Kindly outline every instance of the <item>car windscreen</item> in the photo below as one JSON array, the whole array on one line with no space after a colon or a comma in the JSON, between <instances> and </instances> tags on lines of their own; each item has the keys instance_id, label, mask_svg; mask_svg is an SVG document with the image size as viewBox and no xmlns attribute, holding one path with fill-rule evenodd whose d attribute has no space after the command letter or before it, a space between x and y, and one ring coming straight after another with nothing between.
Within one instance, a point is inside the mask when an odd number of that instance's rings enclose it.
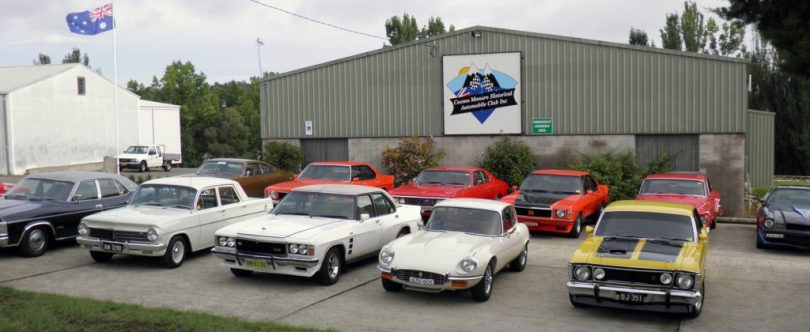
<instances>
[{"instance_id":1,"label":"car windscreen","mask_svg":"<svg viewBox=\"0 0 810 332\"><path fill-rule=\"evenodd\" d=\"M426 229L430 231L451 231L493 236L502 234L502 219L499 213L494 211L470 208L452 207L441 206L434 208L428 221Z\"/></svg>"},{"instance_id":2,"label":"car windscreen","mask_svg":"<svg viewBox=\"0 0 810 332\"><path fill-rule=\"evenodd\" d=\"M298 176L299 179L324 179L333 180L350 181L350 166L328 165L308 165Z\"/></svg>"},{"instance_id":3,"label":"car windscreen","mask_svg":"<svg viewBox=\"0 0 810 332\"><path fill-rule=\"evenodd\" d=\"M469 172L457 171L423 171L416 179L415 184L420 185L448 185L469 186L471 181Z\"/></svg>"},{"instance_id":4,"label":"car windscreen","mask_svg":"<svg viewBox=\"0 0 810 332\"><path fill-rule=\"evenodd\" d=\"M545 174L530 174L522 183L520 187L520 191L535 192L548 192L560 194L580 194L582 186L580 177L576 176L549 175Z\"/></svg>"},{"instance_id":5,"label":"car windscreen","mask_svg":"<svg viewBox=\"0 0 810 332\"><path fill-rule=\"evenodd\" d=\"M138 154L146 154L148 150L148 147L146 146L130 146L124 151L125 153Z\"/></svg>"},{"instance_id":6,"label":"car windscreen","mask_svg":"<svg viewBox=\"0 0 810 332\"><path fill-rule=\"evenodd\" d=\"M596 236L611 237L622 237L690 241L695 241L695 229L692 223L692 219L688 216L664 213L644 212L612 211L604 212L594 233Z\"/></svg>"},{"instance_id":7,"label":"car windscreen","mask_svg":"<svg viewBox=\"0 0 810 332\"><path fill-rule=\"evenodd\" d=\"M5 196L6 199L18 199L41 200L66 201L74 186L74 182L39 178L22 178Z\"/></svg>"},{"instance_id":8,"label":"car windscreen","mask_svg":"<svg viewBox=\"0 0 810 332\"><path fill-rule=\"evenodd\" d=\"M196 172L197 175L216 175L237 176L242 175L243 163L239 162L219 161L206 161Z\"/></svg>"},{"instance_id":9,"label":"car windscreen","mask_svg":"<svg viewBox=\"0 0 810 332\"><path fill-rule=\"evenodd\" d=\"M703 182L699 181L689 180L656 179L648 179L643 182L640 192L642 194L674 194L700 196L706 196L705 186Z\"/></svg>"},{"instance_id":10,"label":"car windscreen","mask_svg":"<svg viewBox=\"0 0 810 332\"><path fill-rule=\"evenodd\" d=\"M772 191L768 196L766 201L766 205L775 207L792 208L796 207L810 209L810 189L779 188Z\"/></svg>"},{"instance_id":11,"label":"car windscreen","mask_svg":"<svg viewBox=\"0 0 810 332\"><path fill-rule=\"evenodd\" d=\"M301 191L294 191L285 196L273 210L273 214L278 215L300 215L314 217L319 217L345 219L355 219L355 209L356 211L355 197L351 195L343 195Z\"/></svg>"},{"instance_id":12,"label":"car windscreen","mask_svg":"<svg viewBox=\"0 0 810 332\"><path fill-rule=\"evenodd\" d=\"M140 186L130 202L130 205L137 206L162 206L187 209L193 209L195 197L197 193L196 189L183 186L148 184Z\"/></svg>"}]
</instances>

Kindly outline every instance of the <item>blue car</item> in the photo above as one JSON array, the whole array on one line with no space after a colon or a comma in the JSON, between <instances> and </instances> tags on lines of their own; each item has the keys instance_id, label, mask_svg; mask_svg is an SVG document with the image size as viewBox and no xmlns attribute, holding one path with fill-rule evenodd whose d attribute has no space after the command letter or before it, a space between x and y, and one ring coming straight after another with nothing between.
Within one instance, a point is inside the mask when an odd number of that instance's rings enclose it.
<instances>
[{"instance_id":1,"label":"blue car","mask_svg":"<svg viewBox=\"0 0 810 332\"><path fill-rule=\"evenodd\" d=\"M762 201L757 213L757 248L762 249L772 247L788 247L803 250L810 250L810 187L798 186L778 186L771 190Z\"/></svg>"}]
</instances>

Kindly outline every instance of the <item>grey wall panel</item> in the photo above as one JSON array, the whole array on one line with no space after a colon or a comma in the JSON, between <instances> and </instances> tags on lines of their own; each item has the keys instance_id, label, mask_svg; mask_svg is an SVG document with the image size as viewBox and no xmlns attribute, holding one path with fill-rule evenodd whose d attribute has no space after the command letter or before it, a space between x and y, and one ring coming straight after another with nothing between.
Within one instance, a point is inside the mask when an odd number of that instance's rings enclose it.
<instances>
[{"instance_id":1,"label":"grey wall panel","mask_svg":"<svg viewBox=\"0 0 810 332\"><path fill-rule=\"evenodd\" d=\"M745 131L746 89L746 68L743 60L693 54L499 29L479 27L483 32L482 38L473 38L467 29L421 42L386 48L287 73L262 81L261 108L263 114L262 135L264 139L304 137L303 121L312 120L315 125L314 138L337 137L393 137L415 135L443 135L441 64L442 55L518 51L522 53L523 125L525 133L531 133L531 119L545 117L553 118L555 134L564 135L597 134L638 134L741 133Z\"/></svg>"},{"instance_id":2,"label":"grey wall panel","mask_svg":"<svg viewBox=\"0 0 810 332\"><path fill-rule=\"evenodd\" d=\"M774 113L749 110L747 113L747 119L746 126L747 128L745 141L746 145L746 170L748 174L748 179L752 188L769 187L773 185L774 176L775 148L775 120Z\"/></svg>"}]
</instances>

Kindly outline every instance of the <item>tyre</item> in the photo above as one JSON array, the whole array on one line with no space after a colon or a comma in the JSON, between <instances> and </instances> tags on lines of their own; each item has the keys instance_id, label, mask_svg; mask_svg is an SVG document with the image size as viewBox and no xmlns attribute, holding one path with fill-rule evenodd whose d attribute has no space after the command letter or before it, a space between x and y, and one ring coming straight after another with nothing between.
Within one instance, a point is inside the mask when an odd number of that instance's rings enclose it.
<instances>
[{"instance_id":1,"label":"tyre","mask_svg":"<svg viewBox=\"0 0 810 332\"><path fill-rule=\"evenodd\" d=\"M582 228L582 215L580 212L577 216L577 217L571 230L566 235L569 237L574 238L578 238L581 232Z\"/></svg>"},{"instance_id":2,"label":"tyre","mask_svg":"<svg viewBox=\"0 0 810 332\"><path fill-rule=\"evenodd\" d=\"M705 282L704 280L704 284L701 285L701 294L702 296L699 302L694 305L690 306L689 311L686 315L686 317L695 319L701 315L703 306L705 299L706 294L705 293Z\"/></svg>"},{"instance_id":3,"label":"tyre","mask_svg":"<svg viewBox=\"0 0 810 332\"><path fill-rule=\"evenodd\" d=\"M148 169L147 165L145 161L143 161L139 164L138 171L140 172L144 172L148 171Z\"/></svg>"},{"instance_id":4,"label":"tyre","mask_svg":"<svg viewBox=\"0 0 810 332\"><path fill-rule=\"evenodd\" d=\"M232 268L230 270L232 274L238 277L246 277L251 275L255 272L253 271L240 269Z\"/></svg>"},{"instance_id":5,"label":"tyre","mask_svg":"<svg viewBox=\"0 0 810 332\"><path fill-rule=\"evenodd\" d=\"M524 246L524 247L518 257L517 257L511 262L509 266L510 270L516 272L520 272L524 270L526 266L527 262L528 250L528 242Z\"/></svg>"},{"instance_id":6,"label":"tyre","mask_svg":"<svg viewBox=\"0 0 810 332\"><path fill-rule=\"evenodd\" d=\"M90 251L90 254L92 258L95 262L102 263L107 262L111 260L114 254L112 253L103 252L97 251Z\"/></svg>"},{"instance_id":7,"label":"tyre","mask_svg":"<svg viewBox=\"0 0 810 332\"><path fill-rule=\"evenodd\" d=\"M712 221L710 228L712 230L714 230L716 228L717 224L717 218L715 217Z\"/></svg>"},{"instance_id":8,"label":"tyre","mask_svg":"<svg viewBox=\"0 0 810 332\"><path fill-rule=\"evenodd\" d=\"M396 238L399 238L406 235L410 234L410 233L409 229L405 228L404 228L400 230L396 236Z\"/></svg>"},{"instance_id":9,"label":"tyre","mask_svg":"<svg viewBox=\"0 0 810 332\"><path fill-rule=\"evenodd\" d=\"M320 269L315 276L318 282L324 285L334 285L339 279L343 263L343 258L340 249L333 247L326 254Z\"/></svg>"},{"instance_id":10,"label":"tyre","mask_svg":"<svg viewBox=\"0 0 810 332\"><path fill-rule=\"evenodd\" d=\"M480 282L471 289L473 299L479 302L484 302L488 301L490 297L492 292L494 271L494 265L491 261L487 266L483 276Z\"/></svg>"},{"instance_id":11,"label":"tyre","mask_svg":"<svg viewBox=\"0 0 810 332\"><path fill-rule=\"evenodd\" d=\"M165 267L170 268L176 268L180 266L183 262L186 255L188 246L185 240L182 236L177 235L177 236L172 237L167 247L166 252L162 258L162 262Z\"/></svg>"},{"instance_id":12,"label":"tyre","mask_svg":"<svg viewBox=\"0 0 810 332\"><path fill-rule=\"evenodd\" d=\"M49 235L46 227L35 227L25 233L18 247L19 252L22 256L29 257L34 257L41 256L48 249L49 243Z\"/></svg>"},{"instance_id":13,"label":"tyre","mask_svg":"<svg viewBox=\"0 0 810 332\"><path fill-rule=\"evenodd\" d=\"M574 301L574 296L570 294L569 295L569 299L571 304L576 308L585 308L589 307L588 305L580 303Z\"/></svg>"},{"instance_id":14,"label":"tyre","mask_svg":"<svg viewBox=\"0 0 810 332\"><path fill-rule=\"evenodd\" d=\"M164 171L168 172L171 171L172 167L172 166L171 162L166 162L162 167Z\"/></svg>"},{"instance_id":15,"label":"tyre","mask_svg":"<svg viewBox=\"0 0 810 332\"><path fill-rule=\"evenodd\" d=\"M389 292L397 292L403 289L403 285L396 282L384 279L381 278L382 282L382 285L385 290Z\"/></svg>"}]
</instances>

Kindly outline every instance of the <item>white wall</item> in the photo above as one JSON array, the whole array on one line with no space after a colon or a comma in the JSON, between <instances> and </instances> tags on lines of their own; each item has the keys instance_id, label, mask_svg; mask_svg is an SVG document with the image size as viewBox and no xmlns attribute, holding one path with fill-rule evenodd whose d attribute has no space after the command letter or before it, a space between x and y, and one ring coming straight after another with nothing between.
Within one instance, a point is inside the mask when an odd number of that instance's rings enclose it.
<instances>
[{"instance_id":1,"label":"white wall","mask_svg":"<svg viewBox=\"0 0 810 332\"><path fill-rule=\"evenodd\" d=\"M139 97L122 88L118 90L119 109L118 116L120 125L118 129L119 145L115 146L116 138L114 96L114 87L113 83L95 72L83 66L77 66L67 71L24 88L8 93L7 104L9 115L9 135L12 148L10 157L13 161L11 174L23 174L27 169L32 168L99 162L107 155L113 155L130 145L138 143L138 105ZM79 76L85 77L86 87L86 95L78 96L77 80Z\"/></svg>"},{"instance_id":2,"label":"white wall","mask_svg":"<svg viewBox=\"0 0 810 332\"><path fill-rule=\"evenodd\" d=\"M180 117L179 106L171 107L141 105L139 115L139 144L164 144L166 147L166 153L173 154L181 154Z\"/></svg>"}]
</instances>

